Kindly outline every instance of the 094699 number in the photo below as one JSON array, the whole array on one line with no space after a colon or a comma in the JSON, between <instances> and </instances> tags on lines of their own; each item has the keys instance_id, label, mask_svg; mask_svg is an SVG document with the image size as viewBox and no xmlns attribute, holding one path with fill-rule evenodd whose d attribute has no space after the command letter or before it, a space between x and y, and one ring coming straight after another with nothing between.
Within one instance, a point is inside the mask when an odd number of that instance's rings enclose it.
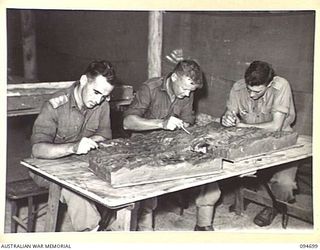
<instances>
[{"instance_id":1,"label":"094699 number","mask_svg":"<svg viewBox=\"0 0 320 250\"><path fill-rule=\"evenodd\" d=\"M300 244L300 246L299 244L300 248L305 249L314 249L318 248L318 244Z\"/></svg>"}]
</instances>

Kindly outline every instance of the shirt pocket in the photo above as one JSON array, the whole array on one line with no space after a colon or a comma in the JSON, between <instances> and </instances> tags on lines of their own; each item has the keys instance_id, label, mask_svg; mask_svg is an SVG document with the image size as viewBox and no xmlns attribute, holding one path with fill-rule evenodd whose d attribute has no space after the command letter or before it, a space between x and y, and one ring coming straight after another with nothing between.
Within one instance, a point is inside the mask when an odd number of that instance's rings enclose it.
<instances>
[{"instance_id":1,"label":"shirt pocket","mask_svg":"<svg viewBox=\"0 0 320 250\"><path fill-rule=\"evenodd\" d=\"M99 121L97 120L92 120L88 122L85 127L84 132L84 136L87 137L94 135L98 130L99 126Z\"/></svg>"},{"instance_id":2,"label":"shirt pocket","mask_svg":"<svg viewBox=\"0 0 320 250\"><path fill-rule=\"evenodd\" d=\"M81 129L77 126L66 126L68 127L59 128L56 135L55 142L57 143L68 142L72 142L76 140L79 134L79 129Z\"/></svg>"},{"instance_id":3,"label":"shirt pocket","mask_svg":"<svg viewBox=\"0 0 320 250\"><path fill-rule=\"evenodd\" d=\"M259 122L267 122L272 121L273 117L272 118L272 113L270 108L264 106L264 107L261 108L260 118L261 121Z\"/></svg>"}]
</instances>

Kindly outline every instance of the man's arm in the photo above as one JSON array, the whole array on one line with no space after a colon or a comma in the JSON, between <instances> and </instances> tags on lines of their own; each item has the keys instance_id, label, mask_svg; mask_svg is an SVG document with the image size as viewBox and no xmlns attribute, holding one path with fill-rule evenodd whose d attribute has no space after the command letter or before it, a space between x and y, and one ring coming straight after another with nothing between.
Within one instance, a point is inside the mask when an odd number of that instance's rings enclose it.
<instances>
[{"instance_id":1,"label":"man's arm","mask_svg":"<svg viewBox=\"0 0 320 250\"><path fill-rule=\"evenodd\" d=\"M125 130L142 131L158 129L163 129L163 119L147 119L142 117L147 111L152 100L150 90L148 86L143 83L140 88L137 92L134 99L129 108L124 114L123 127Z\"/></svg>"},{"instance_id":2,"label":"man's arm","mask_svg":"<svg viewBox=\"0 0 320 250\"><path fill-rule=\"evenodd\" d=\"M249 124L241 123L241 122L236 125L238 127L256 127L269 130L272 131L281 131L287 114L279 112L274 112L272 116L274 116L273 117L272 121L268 122L253 124Z\"/></svg>"},{"instance_id":3,"label":"man's arm","mask_svg":"<svg viewBox=\"0 0 320 250\"><path fill-rule=\"evenodd\" d=\"M73 154L85 154L89 152L89 151L93 149L98 148L98 144L97 143L105 140L107 139L102 136L98 135L94 135L89 138L85 137L84 137L79 141L78 142L68 143L57 144L45 142L42 142L34 144L32 148L32 155L37 158L51 159L55 159L59 158Z\"/></svg>"},{"instance_id":4,"label":"man's arm","mask_svg":"<svg viewBox=\"0 0 320 250\"><path fill-rule=\"evenodd\" d=\"M31 138L32 148L32 155L37 158L50 159L54 159L59 158L73 154L83 154L89 152L91 149L99 147L97 143L106 139L102 135L94 135L89 138L83 137L80 141L68 143L53 143L54 138L56 135L56 130L57 118L58 114L56 112L49 103L45 103L40 113L35 122L33 129L33 133Z\"/></svg>"},{"instance_id":5,"label":"man's arm","mask_svg":"<svg viewBox=\"0 0 320 250\"><path fill-rule=\"evenodd\" d=\"M76 145L79 143L72 143L56 144L44 142L40 142L33 145L32 150L32 155L37 158L54 159L59 158L70 155L76 153Z\"/></svg>"},{"instance_id":6,"label":"man's arm","mask_svg":"<svg viewBox=\"0 0 320 250\"><path fill-rule=\"evenodd\" d=\"M148 119L143 117L147 111L152 100L150 90L144 83L136 94L134 99L128 110L124 113L123 128L126 130L141 131L145 131L158 129L173 130L177 128L181 128L183 126L183 122L181 119L171 116L165 119Z\"/></svg>"},{"instance_id":7,"label":"man's arm","mask_svg":"<svg viewBox=\"0 0 320 250\"><path fill-rule=\"evenodd\" d=\"M138 131L143 131L159 129L170 130L174 130L177 128L181 128L188 125L180 119L174 116L171 116L165 119L146 119L141 117L137 115L129 115L124 118L124 129L126 129Z\"/></svg>"},{"instance_id":8,"label":"man's arm","mask_svg":"<svg viewBox=\"0 0 320 250\"><path fill-rule=\"evenodd\" d=\"M163 129L164 127L164 120L160 119L146 119L141 117L137 115L129 115L125 117L123 123L124 129L128 130L141 131L159 129Z\"/></svg>"}]
</instances>

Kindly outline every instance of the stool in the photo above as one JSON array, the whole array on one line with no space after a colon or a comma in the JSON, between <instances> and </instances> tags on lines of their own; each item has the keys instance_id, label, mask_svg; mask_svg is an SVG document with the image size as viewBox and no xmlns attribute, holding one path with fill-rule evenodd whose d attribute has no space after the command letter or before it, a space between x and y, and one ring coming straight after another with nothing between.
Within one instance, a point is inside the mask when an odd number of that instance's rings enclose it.
<instances>
[{"instance_id":1,"label":"stool","mask_svg":"<svg viewBox=\"0 0 320 250\"><path fill-rule=\"evenodd\" d=\"M36 215L43 207L39 210L35 210L34 205L34 198L39 197L37 196L48 194L48 188L40 187L31 179L27 179L15 181L6 184L6 196L10 203L11 207L11 233L17 233L17 224L23 227L27 232L31 232L34 230L35 220ZM28 203L28 216L23 219L18 217L19 209L19 202L23 200L23 199L27 199ZM25 219L27 219L27 224L23 223Z\"/></svg>"}]
</instances>

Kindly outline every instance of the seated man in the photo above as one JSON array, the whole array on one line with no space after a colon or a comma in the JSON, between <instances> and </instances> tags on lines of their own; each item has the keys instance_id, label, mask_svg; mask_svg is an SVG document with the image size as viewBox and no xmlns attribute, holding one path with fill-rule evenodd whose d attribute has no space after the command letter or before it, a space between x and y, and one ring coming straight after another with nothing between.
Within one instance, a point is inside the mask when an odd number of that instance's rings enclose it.
<instances>
[{"instance_id":1,"label":"seated man","mask_svg":"<svg viewBox=\"0 0 320 250\"><path fill-rule=\"evenodd\" d=\"M75 154L85 154L98 147L98 142L112 138L110 122L110 111L109 104L110 94L114 87L112 81L114 77L114 71L112 65L106 61L95 61L89 64L87 69L78 81L68 88L55 93L51 99L44 103L43 107L34 124L31 140L33 157L48 159L53 159ZM60 200L67 204L72 225L76 231L97 231L101 217L94 203L70 190L62 188ZM31 173L30 174L38 185L44 186L48 186L48 181Z\"/></svg>"},{"instance_id":2,"label":"seated man","mask_svg":"<svg viewBox=\"0 0 320 250\"><path fill-rule=\"evenodd\" d=\"M230 92L229 98L227 102L227 109L221 120L222 125L228 127L234 126L241 127L256 127L274 131L292 131L291 125L295 118L295 111L290 84L286 79L276 75L273 69L268 63L260 61L253 61L246 71L243 79L236 82L233 86ZM270 169L266 170L272 172L272 176L269 182L271 190L277 199L285 201L293 202L295 198L293 192L296 188L295 178L298 167L287 164L279 168ZM254 223L260 226L266 226L271 224L277 212L273 208L265 207L254 219Z\"/></svg>"},{"instance_id":3,"label":"seated man","mask_svg":"<svg viewBox=\"0 0 320 250\"><path fill-rule=\"evenodd\" d=\"M194 124L193 105L194 94L193 93L196 89L202 87L202 73L198 64L192 60L182 60L177 64L172 72L168 76L150 79L142 84L129 108L124 115L124 129L136 131L144 131L161 129L168 130L180 129ZM214 206L220 196L220 191L217 183L213 183L202 186L200 195L196 198L197 212L197 222L195 230L213 230L212 223L213 218ZM151 198L141 202L141 215L138 221L138 230L153 230L152 226L153 216L153 211L157 206L157 198Z\"/></svg>"}]
</instances>

